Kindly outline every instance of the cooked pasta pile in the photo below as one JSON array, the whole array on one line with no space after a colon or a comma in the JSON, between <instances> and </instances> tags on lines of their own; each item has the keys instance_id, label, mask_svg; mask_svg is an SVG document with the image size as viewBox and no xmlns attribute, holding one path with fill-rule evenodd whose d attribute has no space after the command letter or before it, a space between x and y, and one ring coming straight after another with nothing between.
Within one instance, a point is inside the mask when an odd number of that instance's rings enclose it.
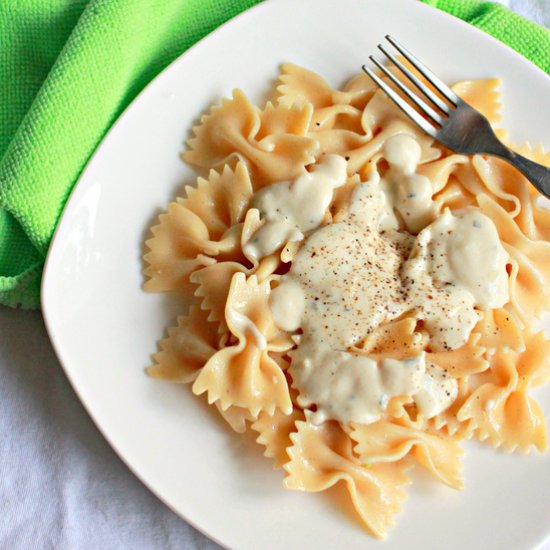
<instances>
[{"instance_id":1,"label":"cooked pasta pile","mask_svg":"<svg viewBox=\"0 0 550 550\"><path fill-rule=\"evenodd\" d=\"M453 154L413 125L364 74L354 77L340 90L333 89L322 77L295 65L283 65L276 100L260 110L239 89L201 118L183 160L210 173L170 204L153 229L145 259L146 291L183 293L193 304L161 342L149 375L179 383L192 383L193 394L204 394L236 432L255 431L266 455L285 471L284 487L316 493L344 481L358 513L371 534L382 539L401 506L412 466L424 467L440 481L458 490L463 486L461 441L473 437L509 451L548 448L545 421L540 408L528 391L550 380L550 341L532 326L550 306L550 212L537 206L537 191L514 169L498 159ZM420 146L420 163L415 172L431 181L434 219L446 212L477 210L492 220L506 253L509 300L502 308L477 311L478 319L465 344L456 349L432 349L430 337L413 311L375 327L357 345L357 351L378 358L399 358L423 352L428 360L456 381L457 394L451 405L431 418L423 418L409 395L392 395L378 421L366 423L315 420L316 405L304 406L291 375L292 352L300 340L300 330L283 330L275 322L269 299L303 243L303 238L290 238L274 251L259 257L245 247L266 223L258 209L251 207L255 194L274 182L295 181L326 155L338 155L346 161L347 181L335 190L320 226L331 225L348 206L353 189L369 178L374 166L384 169L383 146L398 133L413 136ZM452 89L495 124L499 121L498 80L460 82ZM550 154L524 144L520 153L542 164L550 165Z\"/></svg>"}]
</instances>

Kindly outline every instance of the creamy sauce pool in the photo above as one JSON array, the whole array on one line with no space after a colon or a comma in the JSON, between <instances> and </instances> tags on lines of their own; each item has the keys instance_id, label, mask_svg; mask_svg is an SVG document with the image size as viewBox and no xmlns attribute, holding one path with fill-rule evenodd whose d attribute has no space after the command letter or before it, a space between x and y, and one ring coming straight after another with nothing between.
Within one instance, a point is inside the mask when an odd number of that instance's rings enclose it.
<instances>
[{"instance_id":1,"label":"creamy sauce pool","mask_svg":"<svg viewBox=\"0 0 550 550\"><path fill-rule=\"evenodd\" d=\"M421 150L412 136L398 135L387 141L383 153L390 167L382 179L374 169L368 181L358 184L353 193L347 211L331 224L320 227L335 189L345 181L345 160L328 154L315 171L291 183L277 183L265 189L255 198L254 206L262 210L267 221L250 241L248 250L257 258L272 252L293 237L306 240L292 261L291 268L271 294L270 303L275 322L284 330L302 329L297 348L293 351L290 372L299 394L298 401L302 407L317 406L313 421L320 422L330 418L346 422L371 423L381 417L391 396L408 395L413 398L420 413L428 418L442 412L457 396L457 383L438 367L428 362L424 353L401 360L387 358L379 360L353 348L378 326L410 313L423 322L430 335L430 347L434 350L452 350L464 345L478 319L475 307L484 309L500 307L508 301L506 263L508 258L491 220L475 209L457 217L447 210L436 220L431 181L415 173Z\"/></svg>"}]
</instances>

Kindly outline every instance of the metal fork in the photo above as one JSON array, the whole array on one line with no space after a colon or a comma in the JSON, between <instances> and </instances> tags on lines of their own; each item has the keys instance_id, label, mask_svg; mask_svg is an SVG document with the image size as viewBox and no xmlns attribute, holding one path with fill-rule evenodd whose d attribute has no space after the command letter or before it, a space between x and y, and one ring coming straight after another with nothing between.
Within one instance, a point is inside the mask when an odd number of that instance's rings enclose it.
<instances>
[{"instance_id":1,"label":"metal fork","mask_svg":"<svg viewBox=\"0 0 550 550\"><path fill-rule=\"evenodd\" d=\"M415 109L369 68L363 64L363 69L397 105L403 112L428 134L448 148L461 154L484 154L500 157L514 166L544 195L550 198L550 169L532 161L516 153L504 145L495 135L487 118L461 99L431 71L403 46L389 35L386 38L394 47L441 95L444 99L438 96L381 44L377 46L382 52L426 97L429 103L416 94L382 64L371 55L369 59L419 108L420 112Z\"/></svg>"}]
</instances>

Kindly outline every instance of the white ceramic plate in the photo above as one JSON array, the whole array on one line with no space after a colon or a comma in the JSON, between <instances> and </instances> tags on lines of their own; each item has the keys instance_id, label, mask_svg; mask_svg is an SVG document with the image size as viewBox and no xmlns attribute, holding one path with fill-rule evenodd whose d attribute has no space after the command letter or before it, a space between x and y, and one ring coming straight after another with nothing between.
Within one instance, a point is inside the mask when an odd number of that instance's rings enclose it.
<instances>
[{"instance_id":1,"label":"white ceramic plate","mask_svg":"<svg viewBox=\"0 0 550 550\"><path fill-rule=\"evenodd\" d=\"M231 433L205 404L186 388L148 379L143 373L157 342L182 306L171 296L145 294L141 288L142 244L155 217L194 175L178 158L192 123L205 109L238 86L258 101L274 81L281 62L292 61L317 71L337 85L355 73L387 32L400 39L447 80L499 76L504 80L504 120L516 141L548 142L548 114L550 110L550 79L518 55L491 38L456 19L411 0L275 0L257 6L223 26L177 60L145 89L117 122L90 161L68 203L50 249L43 283L42 302L48 330L60 359L73 386L106 438L141 480L176 512L220 543L233 548L377 548L381 545L368 536L341 502L322 494L313 495L285 491L281 486L282 472L274 470L252 439ZM384 549L521 549L537 547L550 532L550 456L510 456L474 443L466 445L466 491L459 493L419 476ZM550 390L537 394L550 418Z\"/></svg>"}]
</instances>

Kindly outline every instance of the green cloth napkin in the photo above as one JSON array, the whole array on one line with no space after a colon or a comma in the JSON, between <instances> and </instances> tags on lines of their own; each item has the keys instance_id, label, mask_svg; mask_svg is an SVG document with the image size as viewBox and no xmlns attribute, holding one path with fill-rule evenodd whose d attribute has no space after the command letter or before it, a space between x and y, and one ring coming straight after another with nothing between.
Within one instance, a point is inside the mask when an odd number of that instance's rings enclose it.
<instances>
[{"instance_id":1,"label":"green cloth napkin","mask_svg":"<svg viewBox=\"0 0 550 550\"><path fill-rule=\"evenodd\" d=\"M0 0L0 303L13 307L38 308L42 267L55 227L72 187L93 151L119 114L149 81L181 53L220 24L259 1L251 0ZM426 3L454 14L488 32L516 50L550 73L550 32L496 4L465 0L422 0Z\"/></svg>"}]
</instances>

